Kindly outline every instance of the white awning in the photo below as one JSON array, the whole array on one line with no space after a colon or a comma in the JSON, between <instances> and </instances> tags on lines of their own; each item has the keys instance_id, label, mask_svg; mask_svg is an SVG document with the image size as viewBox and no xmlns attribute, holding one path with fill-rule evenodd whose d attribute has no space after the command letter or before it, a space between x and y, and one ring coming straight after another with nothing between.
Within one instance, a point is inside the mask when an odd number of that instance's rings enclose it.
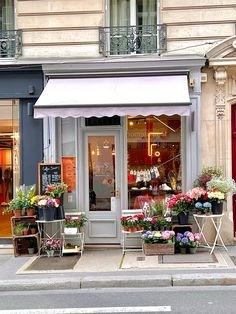
<instances>
[{"instance_id":1,"label":"white awning","mask_svg":"<svg viewBox=\"0 0 236 314\"><path fill-rule=\"evenodd\" d=\"M89 117L94 116L98 117L107 116L120 115L118 116L135 115L172 115L176 114L185 116L190 114L190 104L187 75L167 75L165 76L122 77L88 78L60 78L50 79L44 89L41 95L34 106L34 118L53 117Z\"/></svg>"}]
</instances>

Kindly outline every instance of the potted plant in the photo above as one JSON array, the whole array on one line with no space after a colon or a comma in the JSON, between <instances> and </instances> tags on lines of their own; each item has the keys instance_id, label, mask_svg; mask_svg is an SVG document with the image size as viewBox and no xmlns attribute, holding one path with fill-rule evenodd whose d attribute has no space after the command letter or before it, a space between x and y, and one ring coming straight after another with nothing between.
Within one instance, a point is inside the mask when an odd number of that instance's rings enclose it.
<instances>
[{"instance_id":1,"label":"potted plant","mask_svg":"<svg viewBox=\"0 0 236 314\"><path fill-rule=\"evenodd\" d=\"M172 196L167 202L167 204L168 208L175 212L177 215L178 220L179 224L183 225L188 224L188 215L191 210L193 210L194 206L194 201L192 197L187 194L179 193L179 194Z\"/></svg>"},{"instance_id":2,"label":"potted plant","mask_svg":"<svg viewBox=\"0 0 236 314\"><path fill-rule=\"evenodd\" d=\"M61 240L59 239L55 239L51 237L48 237L48 238L44 240L42 247L43 251L46 252L48 257L50 257L54 256L54 252L60 250L61 248Z\"/></svg>"},{"instance_id":3,"label":"potted plant","mask_svg":"<svg viewBox=\"0 0 236 314\"><path fill-rule=\"evenodd\" d=\"M166 230L167 231L147 231L143 233L141 237L143 241L143 246L145 255L153 255L166 254L171 255L169 254L174 254L174 250L175 240L174 241L175 232Z\"/></svg>"},{"instance_id":4,"label":"potted plant","mask_svg":"<svg viewBox=\"0 0 236 314\"><path fill-rule=\"evenodd\" d=\"M42 208L43 210L43 220L48 221L53 221L55 217L55 208L58 208L60 203L59 199L49 198L43 198L39 200L37 204L39 208Z\"/></svg>"},{"instance_id":5,"label":"potted plant","mask_svg":"<svg viewBox=\"0 0 236 314\"><path fill-rule=\"evenodd\" d=\"M67 217L65 218L64 227L64 233L67 234L76 234L77 232L81 232L81 229L84 227L87 220L86 216L83 214L82 214L78 217Z\"/></svg>"},{"instance_id":6,"label":"potted plant","mask_svg":"<svg viewBox=\"0 0 236 314\"><path fill-rule=\"evenodd\" d=\"M18 224L17 222L15 226L14 227L14 231L15 235L20 236L23 234L23 229L24 231L25 227L24 223L20 222Z\"/></svg>"},{"instance_id":7,"label":"potted plant","mask_svg":"<svg viewBox=\"0 0 236 314\"><path fill-rule=\"evenodd\" d=\"M183 233L185 234L179 233L177 233L176 240L176 246L180 248L180 253L185 254L189 251L190 254L196 253L196 250L199 245L201 237L202 236L198 233L193 233L189 231L187 231Z\"/></svg>"},{"instance_id":8,"label":"potted plant","mask_svg":"<svg viewBox=\"0 0 236 314\"><path fill-rule=\"evenodd\" d=\"M68 188L68 186L66 183L62 182L61 183L53 184L48 185L45 191L45 194L49 196L50 198L59 199L60 201L60 205L56 208L55 213L55 219L60 220L65 218L65 215L63 203L64 203L63 200L64 193L67 192Z\"/></svg>"}]
</instances>

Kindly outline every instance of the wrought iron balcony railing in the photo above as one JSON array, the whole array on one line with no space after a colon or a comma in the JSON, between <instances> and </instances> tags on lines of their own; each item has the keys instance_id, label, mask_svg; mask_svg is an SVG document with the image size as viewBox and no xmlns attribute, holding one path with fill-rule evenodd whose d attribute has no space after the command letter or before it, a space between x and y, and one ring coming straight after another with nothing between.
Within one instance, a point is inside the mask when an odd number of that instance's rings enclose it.
<instances>
[{"instance_id":1,"label":"wrought iron balcony railing","mask_svg":"<svg viewBox=\"0 0 236 314\"><path fill-rule=\"evenodd\" d=\"M0 30L0 58L15 58L21 55L22 55L22 31L20 30Z\"/></svg>"},{"instance_id":2,"label":"wrought iron balcony railing","mask_svg":"<svg viewBox=\"0 0 236 314\"><path fill-rule=\"evenodd\" d=\"M104 56L113 55L133 54L137 54L156 53L161 54L167 50L167 28L165 24L158 24L160 25L137 26L100 27L99 32L99 50Z\"/></svg>"}]
</instances>

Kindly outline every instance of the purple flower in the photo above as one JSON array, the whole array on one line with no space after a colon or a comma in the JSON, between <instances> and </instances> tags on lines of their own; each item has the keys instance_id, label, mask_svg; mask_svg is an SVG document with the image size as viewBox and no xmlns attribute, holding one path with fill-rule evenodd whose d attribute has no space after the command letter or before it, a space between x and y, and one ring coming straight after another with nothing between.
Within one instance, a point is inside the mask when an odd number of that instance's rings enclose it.
<instances>
[{"instance_id":1,"label":"purple flower","mask_svg":"<svg viewBox=\"0 0 236 314\"><path fill-rule=\"evenodd\" d=\"M187 237L183 237L181 240L182 243L188 243L189 241Z\"/></svg>"}]
</instances>

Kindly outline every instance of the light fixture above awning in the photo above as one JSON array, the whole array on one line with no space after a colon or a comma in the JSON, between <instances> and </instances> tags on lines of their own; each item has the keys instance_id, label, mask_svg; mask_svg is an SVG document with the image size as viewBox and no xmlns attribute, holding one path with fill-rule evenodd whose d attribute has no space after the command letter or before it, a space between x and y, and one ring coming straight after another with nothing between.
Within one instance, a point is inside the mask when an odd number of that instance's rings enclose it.
<instances>
[{"instance_id":1,"label":"light fixture above awning","mask_svg":"<svg viewBox=\"0 0 236 314\"><path fill-rule=\"evenodd\" d=\"M94 116L98 117L120 115L118 116L135 115L172 115L177 114L182 116L186 116L190 114L190 104L187 75L168 75L164 76L121 77L72 78L54 78L49 80L37 102L34 107L34 118L53 117L90 117Z\"/></svg>"}]
</instances>

